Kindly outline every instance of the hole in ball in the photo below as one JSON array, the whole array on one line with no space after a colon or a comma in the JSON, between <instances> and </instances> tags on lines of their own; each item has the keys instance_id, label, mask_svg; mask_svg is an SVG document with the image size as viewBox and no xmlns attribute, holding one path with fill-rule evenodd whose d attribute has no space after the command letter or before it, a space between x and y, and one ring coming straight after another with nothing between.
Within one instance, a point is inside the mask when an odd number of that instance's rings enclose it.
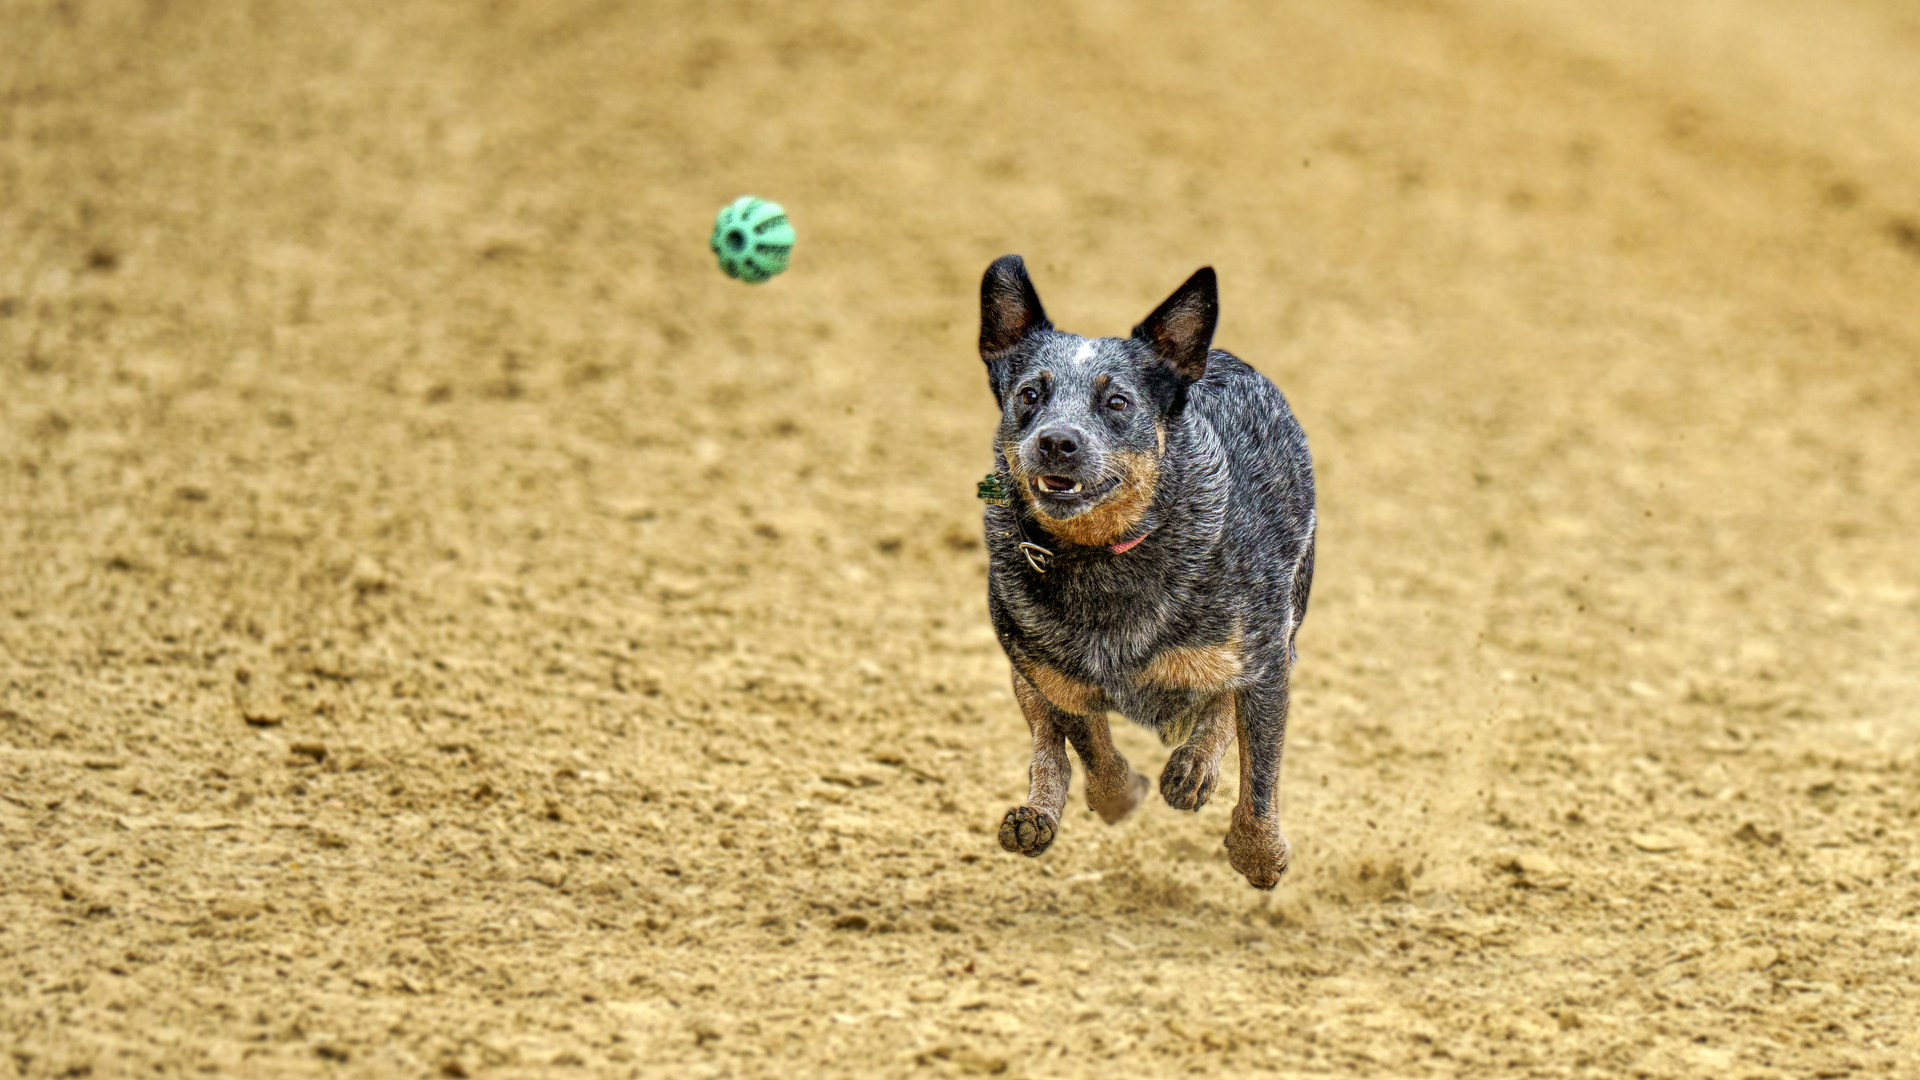
<instances>
[{"instance_id":1,"label":"hole in ball","mask_svg":"<svg viewBox=\"0 0 1920 1080\"><path fill-rule=\"evenodd\" d=\"M744 230L736 228L728 231L724 237L724 243L731 252L737 253L745 251L748 245L748 239Z\"/></svg>"}]
</instances>

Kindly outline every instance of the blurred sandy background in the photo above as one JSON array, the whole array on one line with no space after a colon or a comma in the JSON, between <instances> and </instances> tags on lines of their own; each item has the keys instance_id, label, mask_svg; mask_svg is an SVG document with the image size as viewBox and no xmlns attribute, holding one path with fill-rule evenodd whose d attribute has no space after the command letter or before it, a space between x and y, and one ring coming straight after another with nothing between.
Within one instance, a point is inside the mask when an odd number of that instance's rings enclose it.
<instances>
[{"instance_id":1,"label":"blurred sandy background","mask_svg":"<svg viewBox=\"0 0 1920 1080\"><path fill-rule=\"evenodd\" d=\"M1797 1077L1920 1072L1920 821L1920 10L1898 1L1148 3L0 3L0 1045L19 1076L1141 1076L1178 1074ZM1323 535L1283 788L1296 868L1274 895L1247 889L1220 849L1233 784L1196 816L1153 805L1109 829L1075 804L1044 860L1002 854L991 830L1024 789L1026 734L987 624L975 483L995 416L973 344L980 270L1020 251L1063 329L1120 334L1201 263L1221 272L1220 337L1288 392L1319 459ZM791 272L759 289L720 277L704 245L715 210L746 192L783 201L800 233ZM1166 751L1129 729L1122 748L1155 774Z\"/></svg>"}]
</instances>

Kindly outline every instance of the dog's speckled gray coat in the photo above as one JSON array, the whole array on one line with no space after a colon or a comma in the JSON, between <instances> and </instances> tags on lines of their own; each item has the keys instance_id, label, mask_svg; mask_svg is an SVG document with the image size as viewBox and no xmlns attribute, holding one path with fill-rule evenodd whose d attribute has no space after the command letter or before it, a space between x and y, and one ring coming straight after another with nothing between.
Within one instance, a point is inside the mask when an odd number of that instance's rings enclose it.
<instances>
[{"instance_id":1,"label":"dog's speckled gray coat","mask_svg":"<svg viewBox=\"0 0 1920 1080\"><path fill-rule=\"evenodd\" d=\"M1313 472L1305 437L1278 387L1231 354L1210 348L1217 304L1212 271L1203 269L1128 338L1089 339L1053 330L1017 256L996 261L983 282L982 351L1004 416L995 443L996 472L1013 505L986 510L990 611L1036 740L1029 804L1010 812L1001 834L1008 849L1038 855L1052 840L1064 799L1067 762L1059 742L1071 741L1090 772L1089 802L1111 821L1133 808L1144 788L1110 746L1104 715L1109 708L1179 744L1160 785L1171 804L1198 809L1212 789L1220 757L1236 736L1242 741L1242 788L1227 843L1236 865L1256 887L1271 888L1286 868L1287 848L1278 826L1277 785L1286 727L1289 676L1312 577L1315 524ZM1139 505L1114 536L1062 539L1074 523L1127 491L1121 477L1145 478ZM1057 553L1040 573L1018 549L1023 536ZM1081 481L1089 493L1055 496L1045 487ZM1145 535L1123 553L1111 547Z\"/></svg>"}]
</instances>

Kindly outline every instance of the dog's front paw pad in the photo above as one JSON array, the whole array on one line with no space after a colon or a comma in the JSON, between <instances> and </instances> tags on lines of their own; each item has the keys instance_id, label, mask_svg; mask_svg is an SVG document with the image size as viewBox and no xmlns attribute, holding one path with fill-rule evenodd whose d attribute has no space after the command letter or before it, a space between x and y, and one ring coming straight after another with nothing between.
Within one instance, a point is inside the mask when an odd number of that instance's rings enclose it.
<instances>
[{"instance_id":1,"label":"dog's front paw pad","mask_svg":"<svg viewBox=\"0 0 1920 1080\"><path fill-rule=\"evenodd\" d=\"M999 840L1004 849L1031 857L1041 855L1055 839L1057 824L1053 816L1031 807L1021 806L1010 810L1004 817L999 829Z\"/></svg>"},{"instance_id":2,"label":"dog's front paw pad","mask_svg":"<svg viewBox=\"0 0 1920 1080\"><path fill-rule=\"evenodd\" d=\"M1160 778L1160 788L1163 799L1168 805L1177 809L1196 811L1206 804L1216 785L1218 778L1218 762L1196 748L1184 745L1172 752Z\"/></svg>"},{"instance_id":3,"label":"dog's front paw pad","mask_svg":"<svg viewBox=\"0 0 1920 1080\"><path fill-rule=\"evenodd\" d=\"M1150 786L1147 778L1128 769L1118 784L1097 784L1091 777L1089 781L1088 797L1089 807L1097 813L1106 824L1114 824L1132 812L1144 799Z\"/></svg>"},{"instance_id":4,"label":"dog's front paw pad","mask_svg":"<svg viewBox=\"0 0 1920 1080\"><path fill-rule=\"evenodd\" d=\"M1263 890L1272 890L1289 867L1290 845L1275 822L1236 818L1226 835L1225 842L1232 868L1244 875L1251 886Z\"/></svg>"}]
</instances>

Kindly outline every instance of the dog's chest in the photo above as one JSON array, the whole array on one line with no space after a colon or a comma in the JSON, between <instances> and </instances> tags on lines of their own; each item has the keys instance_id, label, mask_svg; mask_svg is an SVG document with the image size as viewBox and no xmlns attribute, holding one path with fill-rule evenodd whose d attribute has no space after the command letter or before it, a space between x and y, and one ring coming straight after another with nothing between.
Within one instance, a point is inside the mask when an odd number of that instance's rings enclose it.
<instances>
[{"instance_id":1,"label":"dog's chest","mask_svg":"<svg viewBox=\"0 0 1920 1080\"><path fill-rule=\"evenodd\" d=\"M1229 624L1198 633L1173 634L1168 620L1148 618L1118 627L1062 624L1023 627L1013 650L1018 668L1043 695L1063 710L1080 715L1114 709L1139 722L1154 724L1243 684L1249 665L1239 624Z\"/></svg>"},{"instance_id":2,"label":"dog's chest","mask_svg":"<svg viewBox=\"0 0 1920 1080\"><path fill-rule=\"evenodd\" d=\"M1106 664L1090 672L1113 708L1137 720L1151 722L1154 717L1179 713L1198 702L1239 687L1247 671L1247 661L1238 632L1226 636L1161 647L1123 662Z\"/></svg>"}]
</instances>

